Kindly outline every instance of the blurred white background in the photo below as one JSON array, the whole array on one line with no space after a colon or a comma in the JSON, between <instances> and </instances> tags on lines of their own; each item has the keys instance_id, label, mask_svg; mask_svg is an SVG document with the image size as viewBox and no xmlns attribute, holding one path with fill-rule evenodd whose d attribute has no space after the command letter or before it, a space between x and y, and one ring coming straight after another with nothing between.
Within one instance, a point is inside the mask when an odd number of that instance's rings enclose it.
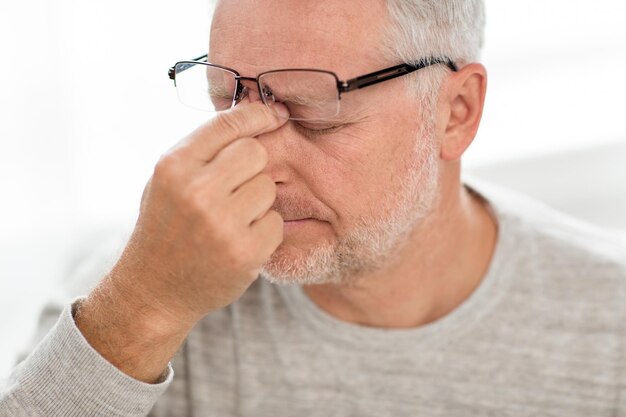
<instances>
[{"instance_id":1,"label":"blurred white background","mask_svg":"<svg viewBox=\"0 0 626 417\"><path fill-rule=\"evenodd\" d=\"M113 0L97 3L74 0L33 0L29 2L1 2L0 7L0 191L0 378L6 376L15 359L14 352L31 338L39 308L73 259L84 256L83 236L107 236L107 231L132 227L142 191L158 156L207 117L178 104L173 85L165 73L174 62L206 52L210 17L209 0L182 0L167 2ZM536 196L557 208L611 229L626 231L626 24L625 0L487 0L488 17L487 42L483 60L490 73L489 95L482 128L465 161L469 171Z\"/></svg>"}]
</instances>

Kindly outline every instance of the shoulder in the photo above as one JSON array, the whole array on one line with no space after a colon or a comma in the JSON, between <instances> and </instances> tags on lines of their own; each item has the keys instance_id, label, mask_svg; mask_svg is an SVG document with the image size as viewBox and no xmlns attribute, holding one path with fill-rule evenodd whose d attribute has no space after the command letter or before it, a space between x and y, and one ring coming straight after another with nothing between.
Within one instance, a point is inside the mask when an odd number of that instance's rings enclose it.
<instances>
[{"instance_id":1,"label":"shoulder","mask_svg":"<svg viewBox=\"0 0 626 417\"><path fill-rule=\"evenodd\" d=\"M535 335L549 335L550 342L543 338L541 343L558 343L564 340L576 340L581 343L554 346L565 356L577 351L582 353L580 357L606 355L606 346L623 346L626 341L626 326L623 319L626 315L626 242L620 233L600 228L557 211L533 199L509 190L487 184L471 181L469 186L489 201L500 224L499 248L496 252L498 275L506 284L500 314L506 317L506 311L516 317L520 314L525 318L515 325L521 330L525 325ZM623 357L623 352L611 352L612 357Z\"/></svg>"},{"instance_id":2,"label":"shoulder","mask_svg":"<svg viewBox=\"0 0 626 417\"><path fill-rule=\"evenodd\" d=\"M488 201L504 232L511 234L511 238L515 240L515 250L524 257L527 264L534 266L535 270L560 276L566 275L570 277L584 275L590 278L611 278L620 280L622 286L626 286L626 235L614 231L601 228L553 209L538 201L514 191L474 179L467 181L467 186L480 194Z\"/></svg>"}]
</instances>

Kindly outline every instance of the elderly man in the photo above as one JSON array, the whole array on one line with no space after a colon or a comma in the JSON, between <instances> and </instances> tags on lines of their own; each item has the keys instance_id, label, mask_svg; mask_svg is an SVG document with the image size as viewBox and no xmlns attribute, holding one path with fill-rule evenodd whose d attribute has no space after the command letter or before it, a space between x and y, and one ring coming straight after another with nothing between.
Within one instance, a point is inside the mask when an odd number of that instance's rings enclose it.
<instances>
[{"instance_id":1,"label":"elderly man","mask_svg":"<svg viewBox=\"0 0 626 417\"><path fill-rule=\"evenodd\" d=\"M486 71L477 61L483 38L484 14L482 0L263 0L222 0L216 4L208 57L177 63L170 72L183 102L218 114L163 155L146 187L136 227L120 259L94 290L66 307L53 329L12 375L0 401L1 416L538 416L626 416L626 256L606 235L512 193L460 180L460 158L477 133L485 99Z\"/></svg>"}]
</instances>

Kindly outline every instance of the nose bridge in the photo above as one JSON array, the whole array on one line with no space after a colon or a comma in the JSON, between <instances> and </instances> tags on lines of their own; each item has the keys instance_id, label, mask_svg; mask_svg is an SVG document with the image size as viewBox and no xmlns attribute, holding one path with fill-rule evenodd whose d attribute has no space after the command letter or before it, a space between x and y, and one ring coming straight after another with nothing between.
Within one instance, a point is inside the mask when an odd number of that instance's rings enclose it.
<instances>
[{"instance_id":1,"label":"nose bridge","mask_svg":"<svg viewBox=\"0 0 626 417\"><path fill-rule=\"evenodd\" d=\"M284 135L280 132L283 128L263 134L257 137L257 139L266 149L268 156L268 162L263 172L271 177L275 183L283 183L287 182L288 173L289 159L290 158L288 150L284 145Z\"/></svg>"},{"instance_id":2,"label":"nose bridge","mask_svg":"<svg viewBox=\"0 0 626 417\"><path fill-rule=\"evenodd\" d=\"M266 148L268 156L268 162L263 172L271 177L275 183L288 183L294 172L295 161L301 158L300 146L296 143L297 139L293 136L290 120L276 130L261 134L255 138Z\"/></svg>"},{"instance_id":3,"label":"nose bridge","mask_svg":"<svg viewBox=\"0 0 626 417\"><path fill-rule=\"evenodd\" d=\"M291 161L293 157L294 145L290 142L292 138L289 137L289 122L276 130L262 134L256 137L266 149L268 154L268 163L263 172L270 176L276 183L285 183L289 182ZM242 86L246 88L246 93L245 98L253 102L261 99L256 78L246 77L240 77L239 80Z\"/></svg>"},{"instance_id":4,"label":"nose bridge","mask_svg":"<svg viewBox=\"0 0 626 417\"><path fill-rule=\"evenodd\" d=\"M246 97L252 102L256 101L261 100L261 98L258 90L258 86L257 82L255 78L247 77L239 77L239 81L243 87L245 87L247 92Z\"/></svg>"}]
</instances>

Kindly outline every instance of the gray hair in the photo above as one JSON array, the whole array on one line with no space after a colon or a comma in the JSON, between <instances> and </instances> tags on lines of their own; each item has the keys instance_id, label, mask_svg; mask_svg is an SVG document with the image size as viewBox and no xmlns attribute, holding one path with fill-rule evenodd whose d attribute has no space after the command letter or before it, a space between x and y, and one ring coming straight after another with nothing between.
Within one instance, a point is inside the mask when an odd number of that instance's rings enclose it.
<instances>
[{"instance_id":1,"label":"gray hair","mask_svg":"<svg viewBox=\"0 0 626 417\"><path fill-rule=\"evenodd\" d=\"M485 9L483 0L386 0L390 20L383 36L383 49L389 59L400 62L413 63L429 58L451 58L459 67L479 60L484 41ZM432 99L437 95L446 72L444 66L434 66L419 72L417 77L410 77L406 80L416 87L416 91L421 100Z\"/></svg>"},{"instance_id":2,"label":"gray hair","mask_svg":"<svg viewBox=\"0 0 626 417\"><path fill-rule=\"evenodd\" d=\"M460 67L467 63L479 61L484 41L485 9L483 0L386 0L390 21L383 36L383 53L392 61L414 63L425 58L450 58ZM442 66L434 66L418 72L418 76L406 78L420 99L432 103L437 97L442 82L447 72ZM210 0L210 5L215 6L218 0Z\"/></svg>"}]
</instances>

